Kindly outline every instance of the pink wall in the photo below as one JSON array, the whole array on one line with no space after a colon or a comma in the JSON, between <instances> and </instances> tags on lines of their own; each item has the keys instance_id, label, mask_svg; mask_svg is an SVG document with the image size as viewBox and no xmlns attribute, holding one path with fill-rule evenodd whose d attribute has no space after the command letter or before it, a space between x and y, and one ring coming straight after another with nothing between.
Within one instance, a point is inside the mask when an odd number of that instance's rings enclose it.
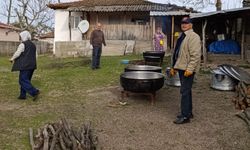
<instances>
[{"instance_id":1,"label":"pink wall","mask_svg":"<svg viewBox=\"0 0 250 150\"><path fill-rule=\"evenodd\" d=\"M8 32L9 30L10 29L6 29L0 28L0 41L19 41L19 33L15 31Z\"/></svg>"}]
</instances>

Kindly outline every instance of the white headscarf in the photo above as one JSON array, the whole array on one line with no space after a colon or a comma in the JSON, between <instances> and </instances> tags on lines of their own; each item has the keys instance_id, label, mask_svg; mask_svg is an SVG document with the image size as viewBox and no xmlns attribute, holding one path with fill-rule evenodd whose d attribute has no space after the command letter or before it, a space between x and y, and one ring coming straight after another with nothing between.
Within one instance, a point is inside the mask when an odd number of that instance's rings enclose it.
<instances>
[{"instance_id":1,"label":"white headscarf","mask_svg":"<svg viewBox=\"0 0 250 150\"><path fill-rule=\"evenodd\" d=\"M29 32L25 30L26 31L24 31L19 34L21 38L21 42L22 40L23 42L29 40L31 40L31 34Z\"/></svg>"}]
</instances>

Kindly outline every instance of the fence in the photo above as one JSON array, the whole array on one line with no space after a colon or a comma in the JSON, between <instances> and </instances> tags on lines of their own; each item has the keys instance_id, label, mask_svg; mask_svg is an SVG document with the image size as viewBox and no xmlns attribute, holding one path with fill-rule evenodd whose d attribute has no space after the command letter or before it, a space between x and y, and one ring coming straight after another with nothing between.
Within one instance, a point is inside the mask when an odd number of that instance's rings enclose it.
<instances>
[{"instance_id":1,"label":"fence","mask_svg":"<svg viewBox=\"0 0 250 150\"><path fill-rule=\"evenodd\" d=\"M18 46L20 43L20 42L4 41L0 41L0 56L10 56L16 51ZM53 44L47 42L41 41L34 41L35 44L37 49L38 54L43 54L52 52Z\"/></svg>"}]
</instances>

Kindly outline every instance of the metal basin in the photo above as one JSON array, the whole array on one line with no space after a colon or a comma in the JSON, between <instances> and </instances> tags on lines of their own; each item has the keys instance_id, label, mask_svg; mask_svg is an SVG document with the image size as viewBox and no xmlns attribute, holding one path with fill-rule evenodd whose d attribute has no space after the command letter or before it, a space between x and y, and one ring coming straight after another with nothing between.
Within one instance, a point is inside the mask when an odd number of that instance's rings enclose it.
<instances>
[{"instance_id":1,"label":"metal basin","mask_svg":"<svg viewBox=\"0 0 250 150\"><path fill-rule=\"evenodd\" d=\"M236 81L232 78L224 73L219 69L215 69L211 71L212 75L211 82L211 87L218 90L223 90L225 91L230 90L234 90L234 89L236 85Z\"/></svg>"},{"instance_id":2,"label":"metal basin","mask_svg":"<svg viewBox=\"0 0 250 150\"><path fill-rule=\"evenodd\" d=\"M155 92L163 87L164 83L164 75L160 73L155 72L141 71L131 71L129 72L125 72L120 75L120 82L121 86L125 89L123 90L127 91L141 93L146 93L151 92L151 93Z\"/></svg>"},{"instance_id":3,"label":"metal basin","mask_svg":"<svg viewBox=\"0 0 250 150\"><path fill-rule=\"evenodd\" d=\"M127 66L124 70L126 71L124 72L135 71L148 71L161 73L162 72L162 68L157 66L142 65L131 65Z\"/></svg>"}]
</instances>

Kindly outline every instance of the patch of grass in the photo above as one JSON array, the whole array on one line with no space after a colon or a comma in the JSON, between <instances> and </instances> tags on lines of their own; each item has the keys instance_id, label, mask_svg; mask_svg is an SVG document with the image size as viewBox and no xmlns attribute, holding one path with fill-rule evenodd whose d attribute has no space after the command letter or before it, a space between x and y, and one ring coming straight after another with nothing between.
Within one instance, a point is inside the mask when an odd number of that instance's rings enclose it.
<instances>
[{"instance_id":1,"label":"patch of grass","mask_svg":"<svg viewBox=\"0 0 250 150\"><path fill-rule=\"evenodd\" d=\"M18 72L10 72L12 65L8 60L8 57L0 57L0 133L0 149L29 149L28 127L35 129L39 128L49 122L56 121L62 117L69 118L80 124L84 117L86 94L87 90L98 88L104 88L110 86L119 85L120 74L124 71L126 64L121 64L121 60L125 59L132 60L136 60L143 59L142 55L117 56L113 57L101 57L101 69L93 70L90 67L91 59L86 57L72 58L54 58L48 55L43 56L39 56L37 60L38 67L33 76L32 80L32 84L41 90L41 93L37 102L32 102L30 95L26 101L17 100L17 96L19 95ZM169 61L167 57L164 61L163 67L168 65L164 64Z\"/></svg>"}]
</instances>

